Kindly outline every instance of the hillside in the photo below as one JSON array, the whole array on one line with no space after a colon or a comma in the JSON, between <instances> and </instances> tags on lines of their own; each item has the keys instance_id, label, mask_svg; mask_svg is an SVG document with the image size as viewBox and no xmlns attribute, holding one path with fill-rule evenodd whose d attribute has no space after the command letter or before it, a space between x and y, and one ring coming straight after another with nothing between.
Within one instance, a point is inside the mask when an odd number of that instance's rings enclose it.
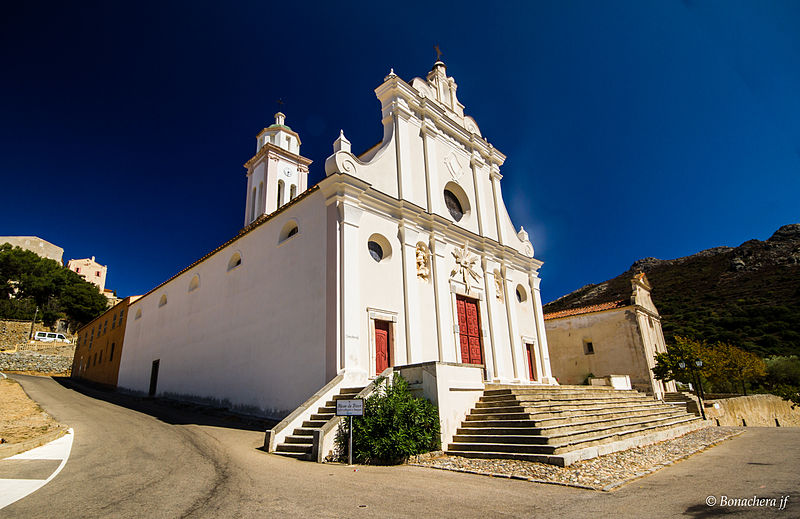
<instances>
[{"instance_id":1,"label":"hillside","mask_svg":"<svg viewBox=\"0 0 800 519\"><path fill-rule=\"evenodd\" d=\"M612 279L599 284L587 285L544 306L545 313L586 306L629 297L630 281L633 273L644 271L653 286L652 297L662 317L664 333L668 343L675 334L700 338L710 342L725 341L762 355L800 354L800 223L782 226L766 241L750 240L737 247L719 247L702 251L690 256L669 260L646 258L636 261L627 271Z\"/></svg>"}]
</instances>

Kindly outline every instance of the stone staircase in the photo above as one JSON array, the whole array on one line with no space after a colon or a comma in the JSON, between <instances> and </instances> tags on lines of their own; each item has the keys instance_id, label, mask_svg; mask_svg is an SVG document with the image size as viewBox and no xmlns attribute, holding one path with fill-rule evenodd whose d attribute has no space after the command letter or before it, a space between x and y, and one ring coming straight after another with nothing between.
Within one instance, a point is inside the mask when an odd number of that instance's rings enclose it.
<instances>
[{"instance_id":1,"label":"stone staircase","mask_svg":"<svg viewBox=\"0 0 800 519\"><path fill-rule=\"evenodd\" d=\"M301 427L295 428L291 435L285 437L285 441L277 445L273 453L304 460L311 460L312 456L314 431L320 429L331 420L336 419L336 400L353 398L365 388L362 387L355 387L351 388L343 388L322 406L317 409L316 413L311 414L308 420L303 421Z\"/></svg>"},{"instance_id":2,"label":"stone staircase","mask_svg":"<svg viewBox=\"0 0 800 519\"><path fill-rule=\"evenodd\" d=\"M664 396L664 402L681 408L700 417L700 412L697 398L693 395L682 392L667 392Z\"/></svg>"},{"instance_id":3,"label":"stone staircase","mask_svg":"<svg viewBox=\"0 0 800 519\"><path fill-rule=\"evenodd\" d=\"M697 417L686 413L684 409L660 402L637 391L585 386L510 386L488 385L483 395L462 424L447 449L447 454L478 458L520 459L564 466L579 460L681 435L704 425Z\"/></svg>"}]
</instances>

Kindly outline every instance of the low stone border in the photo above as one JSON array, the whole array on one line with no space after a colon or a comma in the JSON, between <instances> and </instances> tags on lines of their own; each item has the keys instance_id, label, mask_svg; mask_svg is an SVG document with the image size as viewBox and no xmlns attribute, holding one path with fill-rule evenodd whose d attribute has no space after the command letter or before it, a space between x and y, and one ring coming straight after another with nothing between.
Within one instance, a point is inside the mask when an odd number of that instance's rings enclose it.
<instances>
[{"instance_id":1,"label":"low stone border","mask_svg":"<svg viewBox=\"0 0 800 519\"><path fill-rule=\"evenodd\" d=\"M593 459L580 461L566 467L561 467L528 461L466 458L435 453L409 460L409 465L487 476L528 481L536 483L551 484L598 491L613 491L632 481L644 477L745 432L740 429L721 427L706 427L669 440L600 456Z\"/></svg>"},{"instance_id":2,"label":"low stone border","mask_svg":"<svg viewBox=\"0 0 800 519\"><path fill-rule=\"evenodd\" d=\"M68 428L60 424L58 429L44 434L40 436L18 443L0 445L0 460L19 454L46 444L68 433Z\"/></svg>"}]
</instances>

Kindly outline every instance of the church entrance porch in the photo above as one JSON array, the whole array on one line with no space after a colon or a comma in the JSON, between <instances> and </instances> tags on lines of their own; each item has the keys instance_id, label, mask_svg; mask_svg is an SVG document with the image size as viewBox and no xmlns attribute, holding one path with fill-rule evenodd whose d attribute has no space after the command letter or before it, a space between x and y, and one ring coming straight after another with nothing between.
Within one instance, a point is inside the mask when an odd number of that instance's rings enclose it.
<instances>
[{"instance_id":1,"label":"church entrance porch","mask_svg":"<svg viewBox=\"0 0 800 519\"><path fill-rule=\"evenodd\" d=\"M480 320L477 300L463 296L457 294L456 299L458 317L459 335L461 355L461 361L466 364L472 364L483 365L484 363L482 350Z\"/></svg>"}]
</instances>

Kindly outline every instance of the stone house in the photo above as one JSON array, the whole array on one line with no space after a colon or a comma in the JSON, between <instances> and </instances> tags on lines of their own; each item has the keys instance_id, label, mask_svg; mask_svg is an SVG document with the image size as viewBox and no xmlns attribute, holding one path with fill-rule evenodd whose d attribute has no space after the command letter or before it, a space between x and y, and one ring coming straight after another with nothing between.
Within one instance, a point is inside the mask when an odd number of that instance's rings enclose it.
<instances>
[{"instance_id":1,"label":"stone house","mask_svg":"<svg viewBox=\"0 0 800 519\"><path fill-rule=\"evenodd\" d=\"M675 392L674 382L664 383L653 378L654 357L656 353L666 351L660 317L650 295L651 287L645 273L638 273L631 280L630 299L616 300L583 307L549 313L544 316L553 373L561 384L582 384L590 374L595 377L606 377L612 375L628 375L634 389L651 394L658 399L662 399L665 392Z\"/></svg>"}]
</instances>

